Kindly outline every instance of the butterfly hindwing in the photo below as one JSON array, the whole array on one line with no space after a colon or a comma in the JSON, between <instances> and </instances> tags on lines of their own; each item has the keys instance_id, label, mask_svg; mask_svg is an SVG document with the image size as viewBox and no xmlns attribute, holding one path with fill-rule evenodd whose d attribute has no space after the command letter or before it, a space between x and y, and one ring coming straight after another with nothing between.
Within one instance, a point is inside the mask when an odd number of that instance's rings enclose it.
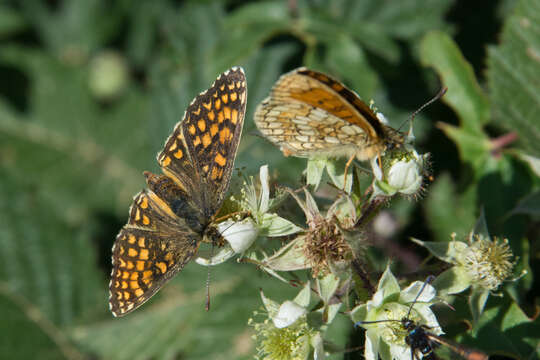
<instances>
[{"instance_id":1,"label":"butterfly hindwing","mask_svg":"<svg viewBox=\"0 0 540 360\"><path fill-rule=\"evenodd\" d=\"M113 268L109 285L110 295L109 301L110 309L115 316L122 316L136 309L152 296L167 281L180 271L184 266L196 253L201 240L199 234L195 233L188 228L180 229L173 234L136 228L125 226L118 235L113 250Z\"/></svg>"}]
</instances>

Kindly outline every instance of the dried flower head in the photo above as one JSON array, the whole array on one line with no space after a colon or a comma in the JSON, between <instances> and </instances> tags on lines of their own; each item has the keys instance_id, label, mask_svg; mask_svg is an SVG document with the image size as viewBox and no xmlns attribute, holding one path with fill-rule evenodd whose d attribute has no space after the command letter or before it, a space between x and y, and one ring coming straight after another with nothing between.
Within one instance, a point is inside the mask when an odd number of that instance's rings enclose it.
<instances>
[{"instance_id":1,"label":"dried flower head","mask_svg":"<svg viewBox=\"0 0 540 360\"><path fill-rule=\"evenodd\" d=\"M325 275L329 272L330 264L350 259L351 250L341 230L338 226L336 218L327 219L317 215L312 221L308 222L309 228L305 236L304 251L306 258L311 264L313 277L317 277L320 275Z\"/></svg>"}]
</instances>

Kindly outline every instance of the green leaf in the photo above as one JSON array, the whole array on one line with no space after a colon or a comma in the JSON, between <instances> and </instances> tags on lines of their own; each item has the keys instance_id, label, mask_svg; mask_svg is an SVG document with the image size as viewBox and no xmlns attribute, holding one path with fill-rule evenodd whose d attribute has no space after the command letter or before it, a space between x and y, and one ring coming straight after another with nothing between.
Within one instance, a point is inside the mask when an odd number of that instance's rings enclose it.
<instances>
[{"instance_id":1,"label":"green leaf","mask_svg":"<svg viewBox=\"0 0 540 360\"><path fill-rule=\"evenodd\" d=\"M385 270L379 281L377 288L377 292L383 290L383 298L386 299L389 297L399 296L400 290L399 283L395 277L392 273L389 264Z\"/></svg>"},{"instance_id":2,"label":"green leaf","mask_svg":"<svg viewBox=\"0 0 540 360\"><path fill-rule=\"evenodd\" d=\"M9 7L3 4L0 4L0 39L8 36L21 30L27 26L26 22L23 18L20 13Z\"/></svg>"},{"instance_id":3,"label":"green leaf","mask_svg":"<svg viewBox=\"0 0 540 360\"><path fill-rule=\"evenodd\" d=\"M327 160L326 166L327 172L331 179L334 185L339 189L342 189L349 194L352 188L353 176L353 171L350 166L347 170L347 174L345 177L345 161L341 160L340 161L332 160Z\"/></svg>"},{"instance_id":4,"label":"green leaf","mask_svg":"<svg viewBox=\"0 0 540 360\"><path fill-rule=\"evenodd\" d=\"M0 326L2 337L0 349L0 358L31 358L40 354L50 354L50 359L59 356L69 358L82 358L81 350L77 348L71 339L72 328L77 322L88 321L103 313L106 308L106 295L101 276L95 265L96 257L90 238L91 223L78 229L68 226L43 197L34 190L33 184L25 178L12 176L5 168L0 168L3 175L0 180L0 209L3 215L0 219L0 298L4 320Z\"/></svg>"},{"instance_id":5,"label":"green leaf","mask_svg":"<svg viewBox=\"0 0 540 360\"><path fill-rule=\"evenodd\" d=\"M290 221L281 217L276 214L265 213L262 220L261 229L264 233L265 236L274 237L287 236L304 230Z\"/></svg>"},{"instance_id":6,"label":"green leaf","mask_svg":"<svg viewBox=\"0 0 540 360\"><path fill-rule=\"evenodd\" d=\"M447 294L455 294L460 293L464 291L471 286L471 279L468 272L466 271L465 267L459 266L454 266L449 269L445 271L437 277L433 284L433 285L437 290L438 294L443 296Z\"/></svg>"},{"instance_id":7,"label":"green leaf","mask_svg":"<svg viewBox=\"0 0 540 360\"><path fill-rule=\"evenodd\" d=\"M411 238L412 241L420 245L425 247L434 255L440 259L448 263L457 264L459 260L464 256L462 255L468 246L467 244L461 241L439 242L425 242L417 239Z\"/></svg>"},{"instance_id":8,"label":"green leaf","mask_svg":"<svg viewBox=\"0 0 540 360\"><path fill-rule=\"evenodd\" d=\"M316 285L317 291L319 295L325 304L327 304L336 291L340 283L340 279L336 276L330 273L325 276L321 278L316 279Z\"/></svg>"},{"instance_id":9,"label":"green leaf","mask_svg":"<svg viewBox=\"0 0 540 360\"><path fill-rule=\"evenodd\" d=\"M499 45L489 47L488 52L488 82L490 93L490 99L493 106L494 119L500 126L518 134L520 146L527 150L533 156L540 157L540 124L537 117L540 112L540 73L538 69L540 62L540 6L540 0L519 1L512 15L506 19Z\"/></svg>"},{"instance_id":10,"label":"green leaf","mask_svg":"<svg viewBox=\"0 0 540 360\"><path fill-rule=\"evenodd\" d=\"M442 174L431 187L426 201L424 213L437 241L451 241L451 234L455 232L459 238L464 238L470 231L474 224L476 204L476 196L475 188L471 187L462 193L457 193L454 185L450 176L446 174Z\"/></svg>"},{"instance_id":11,"label":"green leaf","mask_svg":"<svg viewBox=\"0 0 540 360\"><path fill-rule=\"evenodd\" d=\"M308 159L306 171L306 184L314 186L314 189L317 189L321 181L326 165L327 159L320 159Z\"/></svg>"},{"instance_id":12,"label":"green leaf","mask_svg":"<svg viewBox=\"0 0 540 360\"><path fill-rule=\"evenodd\" d=\"M484 309L487 300L490 294L490 292L484 288L480 287L473 286L468 301L470 310L473 316L473 321L476 325Z\"/></svg>"},{"instance_id":13,"label":"green leaf","mask_svg":"<svg viewBox=\"0 0 540 360\"><path fill-rule=\"evenodd\" d=\"M528 214L534 216L540 216L540 190L535 192L528 195L524 198L519 201L519 202L511 212L511 214Z\"/></svg>"},{"instance_id":14,"label":"green leaf","mask_svg":"<svg viewBox=\"0 0 540 360\"><path fill-rule=\"evenodd\" d=\"M443 99L457 114L460 119L462 130L467 134L481 139L485 136L482 131L482 125L486 124L489 119L490 114L488 101L478 83L475 77L472 67L465 59L457 46L448 35L441 32L432 31L422 39L420 50L422 63L426 66L434 67L437 73L441 76L443 84L449 88Z\"/></svg>"}]
</instances>

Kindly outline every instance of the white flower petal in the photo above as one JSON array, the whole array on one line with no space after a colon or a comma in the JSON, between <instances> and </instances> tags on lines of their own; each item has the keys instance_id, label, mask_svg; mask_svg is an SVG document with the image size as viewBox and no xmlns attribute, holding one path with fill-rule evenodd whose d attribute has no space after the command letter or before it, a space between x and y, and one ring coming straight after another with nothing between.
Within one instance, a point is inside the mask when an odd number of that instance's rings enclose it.
<instances>
[{"instance_id":1,"label":"white flower petal","mask_svg":"<svg viewBox=\"0 0 540 360\"><path fill-rule=\"evenodd\" d=\"M287 300L280 306L277 314L272 318L274 325L278 328L283 328L293 324L296 320L308 312L306 309L292 301Z\"/></svg>"},{"instance_id":2,"label":"white flower petal","mask_svg":"<svg viewBox=\"0 0 540 360\"><path fill-rule=\"evenodd\" d=\"M378 358L378 350L380 338L378 334L375 332L368 330L366 332L365 347L364 356L366 360L377 360Z\"/></svg>"},{"instance_id":3,"label":"white flower petal","mask_svg":"<svg viewBox=\"0 0 540 360\"><path fill-rule=\"evenodd\" d=\"M260 172L259 176L260 176L261 189L259 211L261 213L265 213L268 211L269 197L270 194L269 185L268 165L264 165L260 167Z\"/></svg>"},{"instance_id":4,"label":"white flower petal","mask_svg":"<svg viewBox=\"0 0 540 360\"><path fill-rule=\"evenodd\" d=\"M259 230L252 220L249 218L240 222L236 222L229 220L222 222L218 224L218 230L236 253L241 253L248 249L253 243L257 237Z\"/></svg>"},{"instance_id":5,"label":"white flower petal","mask_svg":"<svg viewBox=\"0 0 540 360\"><path fill-rule=\"evenodd\" d=\"M409 195L416 193L421 187L423 180L421 164L416 160L411 160L407 161L399 161L392 165L388 173L388 184L400 192Z\"/></svg>"},{"instance_id":6,"label":"white flower petal","mask_svg":"<svg viewBox=\"0 0 540 360\"><path fill-rule=\"evenodd\" d=\"M401 291L400 296L400 300L404 303L411 303L417 296L425 283L425 286L418 298L416 302L429 302L435 297L436 293L436 289L431 285L420 281L416 281L410 285L405 289Z\"/></svg>"}]
</instances>

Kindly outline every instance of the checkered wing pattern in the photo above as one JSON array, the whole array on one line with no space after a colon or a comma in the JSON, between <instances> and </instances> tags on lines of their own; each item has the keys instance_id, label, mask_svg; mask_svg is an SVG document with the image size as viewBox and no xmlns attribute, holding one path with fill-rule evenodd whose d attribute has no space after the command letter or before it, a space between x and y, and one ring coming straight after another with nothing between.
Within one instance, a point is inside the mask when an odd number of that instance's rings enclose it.
<instances>
[{"instance_id":1,"label":"checkered wing pattern","mask_svg":"<svg viewBox=\"0 0 540 360\"><path fill-rule=\"evenodd\" d=\"M361 160L369 159L384 151L390 142L403 143L403 135L383 124L372 110L352 91L336 80L324 74L303 68L299 68L282 76L274 86L269 97L256 108L255 119L256 125L265 137L280 147L284 154L301 157L326 156L349 156L354 155Z\"/></svg>"},{"instance_id":2,"label":"checkered wing pattern","mask_svg":"<svg viewBox=\"0 0 540 360\"><path fill-rule=\"evenodd\" d=\"M195 255L201 240L201 235L193 230L184 219L177 217L163 200L150 190L144 190L135 197L130 212L128 223L117 236L113 249L113 270L111 275L109 304L112 312L115 316L122 316L136 309L158 291L163 284L181 270L188 261Z\"/></svg>"},{"instance_id":3,"label":"checkered wing pattern","mask_svg":"<svg viewBox=\"0 0 540 360\"><path fill-rule=\"evenodd\" d=\"M163 150L158 156L158 160L165 174L169 175L182 185L188 193L193 194L193 199L203 212L204 216L209 217L215 214L220 207L229 184L243 125L247 96L246 80L243 70L238 66L220 75L211 87L197 96L187 108L183 121L177 125L173 133L167 141Z\"/></svg>"},{"instance_id":4,"label":"checkered wing pattern","mask_svg":"<svg viewBox=\"0 0 540 360\"><path fill-rule=\"evenodd\" d=\"M136 309L158 291L164 283L180 271L195 255L202 240L213 228L209 226L221 205L229 184L244 119L247 91L245 77L242 68L233 68L219 76L210 89L198 95L188 107L182 121L178 123L158 157L164 176L145 172L148 188L136 195L132 204L128 221L117 236L113 249L109 304L113 315L122 316Z\"/></svg>"}]
</instances>

